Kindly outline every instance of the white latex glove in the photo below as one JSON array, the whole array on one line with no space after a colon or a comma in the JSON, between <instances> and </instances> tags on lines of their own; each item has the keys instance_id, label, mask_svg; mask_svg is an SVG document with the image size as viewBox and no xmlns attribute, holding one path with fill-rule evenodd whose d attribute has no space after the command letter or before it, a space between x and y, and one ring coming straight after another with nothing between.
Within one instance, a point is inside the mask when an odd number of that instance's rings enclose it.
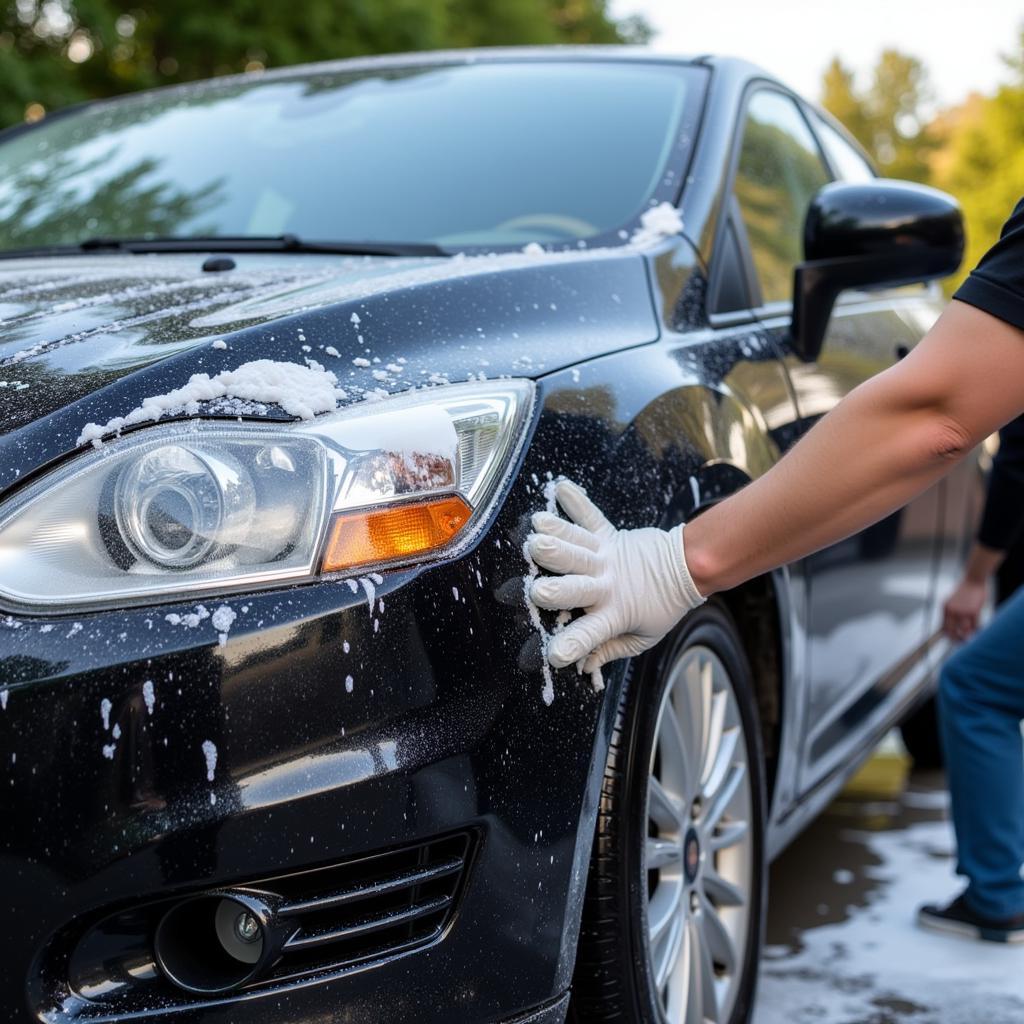
<instances>
[{"instance_id":1,"label":"white latex glove","mask_svg":"<svg viewBox=\"0 0 1024 1024\"><path fill-rule=\"evenodd\" d=\"M587 613L553 636L548 644L548 659L558 669L585 659L583 670L589 673L613 660L636 655L656 644L686 613L706 600L695 587L685 562L682 525L668 531L653 528L616 530L580 487L565 479L556 485L555 497L573 523L545 511L532 516L534 531L527 541L529 554L540 567L565 575L538 578L531 586L531 598L538 607L553 610L583 608Z\"/></svg>"}]
</instances>

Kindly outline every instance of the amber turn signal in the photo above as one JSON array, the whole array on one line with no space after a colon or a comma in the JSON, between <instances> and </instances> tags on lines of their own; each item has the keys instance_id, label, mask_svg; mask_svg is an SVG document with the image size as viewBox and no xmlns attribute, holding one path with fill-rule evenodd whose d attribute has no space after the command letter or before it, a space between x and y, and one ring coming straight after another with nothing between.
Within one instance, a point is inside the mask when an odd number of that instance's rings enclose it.
<instances>
[{"instance_id":1,"label":"amber turn signal","mask_svg":"<svg viewBox=\"0 0 1024 1024\"><path fill-rule=\"evenodd\" d=\"M323 572L338 571L373 563L383 563L406 559L439 550L448 544L468 522L472 511L463 498L450 495L428 501L402 504L382 509L371 509L339 514L332 523L322 568Z\"/></svg>"}]
</instances>

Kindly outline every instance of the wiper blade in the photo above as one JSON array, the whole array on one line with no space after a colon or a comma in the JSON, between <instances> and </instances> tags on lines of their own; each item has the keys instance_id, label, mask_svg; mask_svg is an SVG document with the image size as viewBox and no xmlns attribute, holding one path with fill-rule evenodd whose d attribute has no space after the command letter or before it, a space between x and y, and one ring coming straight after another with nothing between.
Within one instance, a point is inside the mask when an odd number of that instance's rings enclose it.
<instances>
[{"instance_id":1,"label":"wiper blade","mask_svg":"<svg viewBox=\"0 0 1024 1024\"><path fill-rule=\"evenodd\" d=\"M279 252L321 254L401 256L447 256L447 252L438 245L431 243L323 241L308 241L290 233L277 236L178 236L147 238L95 237L73 244L0 251L0 258L43 256L98 252L156 253L223 252Z\"/></svg>"}]
</instances>

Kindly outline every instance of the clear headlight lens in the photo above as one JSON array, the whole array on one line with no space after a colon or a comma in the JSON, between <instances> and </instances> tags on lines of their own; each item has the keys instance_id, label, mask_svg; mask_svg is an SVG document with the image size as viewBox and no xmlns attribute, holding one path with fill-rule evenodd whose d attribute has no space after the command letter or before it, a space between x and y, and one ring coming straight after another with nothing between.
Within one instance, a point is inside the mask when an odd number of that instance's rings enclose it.
<instances>
[{"instance_id":1,"label":"clear headlight lens","mask_svg":"<svg viewBox=\"0 0 1024 1024\"><path fill-rule=\"evenodd\" d=\"M527 428L534 389L530 381L459 385L409 394L293 425L237 424L200 420L150 427L77 457L24 489L0 507L0 602L17 608L63 611L98 605L120 605L255 588L311 579L322 573L364 571L453 554L470 539L507 474Z\"/></svg>"}]
</instances>

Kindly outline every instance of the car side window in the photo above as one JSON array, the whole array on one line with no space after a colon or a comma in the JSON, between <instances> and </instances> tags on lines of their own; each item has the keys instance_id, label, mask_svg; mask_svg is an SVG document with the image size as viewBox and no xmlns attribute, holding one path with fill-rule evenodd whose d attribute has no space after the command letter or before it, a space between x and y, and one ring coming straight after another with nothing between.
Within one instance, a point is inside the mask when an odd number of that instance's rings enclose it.
<instances>
[{"instance_id":1,"label":"car side window","mask_svg":"<svg viewBox=\"0 0 1024 1024\"><path fill-rule=\"evenodd\" d=\"M803 229L806 212L813 195L831 179L812 132L794 100L780 92L765 89L755 93L748 104L734 189L761 289L763 303L786 301L792 298L793 269L803 256Z\"/></svg>"},{"instance_id":2,"label":"car side window","mask_svg":"<svg viewBox=\"0 0 1024 1024\"><path fill-rule=\"evenodd\" d=\"M862 183L874 180L876 175L868 162L855 147L824 119L816 116L814 120L818 136L829 160L839 180L852 183Z\"/></svg>"}]
</instances>

